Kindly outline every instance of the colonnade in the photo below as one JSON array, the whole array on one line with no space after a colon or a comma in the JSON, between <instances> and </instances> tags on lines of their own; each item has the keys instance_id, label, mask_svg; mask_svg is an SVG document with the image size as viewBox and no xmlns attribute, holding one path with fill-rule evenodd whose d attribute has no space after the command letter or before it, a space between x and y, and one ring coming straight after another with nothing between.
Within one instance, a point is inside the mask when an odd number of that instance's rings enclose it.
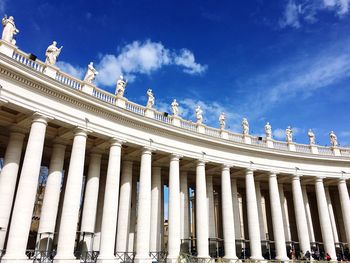
<instances>
[{"instance_id":1,"label":"colonnade","mask_svg":"<svg viewBox=\"0 0 350 263\"><path fill-rule=\"evenodd\" d=\"M123 155L122 146L128 143L116 138L107 139L108 156L105 183L102 183L102 151L95 149L88 153L89 159L86 180L83 181L87 140L90 132L83 128L75 128L68 166L68 172L64 174L65 185L62 189L64 164L69 146L57 138L53 141L49 170L41 212L38 233L38 243L46 241L46 245L38 248L48 247L57 251L54 261L61 262L74 261L76 249L81 238L77 238L77 232L92 234L83 241L87 250L99 250L98 262L116 260L116 252L135 252L135 262L151 262L150 252L167 251L167 260L174 263L182 250L181 241L196 237L195 248L197 257L210 258L208 238L220 237L215 222L222 225L222 234L225 260L236 260L240 255L237 246L237 239L249 239L250 257L256 260L263 260L261 231L262 225L259 214L260 185L257 189L254 167L240 169L241 177L236 177L228 163L215 164L217 168L215 178L220 178L218 192L222 195L217 197L221 202L220 221L214 212L214 191L212 174L207 174L205 158L193 160L194 172L182 168L180 155L176 153L162 153L167 158L167 165L153 165L152 154L158 150L147 146L140 146L140 154L137 158ZM26 252L44 147L46 129L50 117L34 113L25 149L24 144L25 133L15 129L10 132L0 179L0 249L7 249L1 261L8 262L18 261L27 259ZM278 181L280 175L275 171L261 171L268 179L269 203L276 259L287 260L286 242L291 238L288 211L291 207L285 203L283 184ZM309 202L306 189L301 183L300 175L297 171L289 176L294 210L297 239L301 252L311 251L311 242L315 241ZM334 215L328 189L324 184L324 177L315 177L313 184L315 189L320 228L325 251L332 259L336 259L335 238L338 240ZM337 183L343 224L345 230L346 242L350 245L350 205L348 189L345 178L340 178ZM164 247L164 178L168 184L168 234L167 247ZM244 191L239 192L238 179L242 179ZM133 174L135 164L139 165L139 174ZM194 199L189 197L189 187L194 191ZM239 201L239 195L245 195L245 202ZM167 172L168 178L163 176L162 171ZM58 242L54 246L53 235ZM86 192L82 200L82 189ZM25 155L21 162L22 150ZM246 216L241 215L244 209ZM244 233L246 227L249 233Z\"/></svg>"}]
</instances>

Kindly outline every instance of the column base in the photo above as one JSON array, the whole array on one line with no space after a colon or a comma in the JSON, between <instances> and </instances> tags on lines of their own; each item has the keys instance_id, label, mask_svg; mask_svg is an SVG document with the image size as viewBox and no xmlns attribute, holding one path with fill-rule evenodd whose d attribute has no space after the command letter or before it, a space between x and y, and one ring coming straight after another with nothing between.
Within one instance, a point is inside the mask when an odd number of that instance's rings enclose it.
<instances>
[{"instance_id":1,"label":"column base","mask_svg":"<svg viewBox=\"0 0 350 263\"><path fill-rule=\"evenodd\" d=\"M267 261L265 262L269 261L267 260L261 256L252 256L248 259L250 259L250 261L255 261L264 262Z\"/></svg>"},{"instance_id":2,"label":"column base","mask_svg":"<svg viewBox=\"0 0 350 263\"><path fill-rule=\"evenodd\" d=\"M134 259L134 263L151 263L152 261L153 260L149 257L135 257Z\"/></svg>"},{"instance_id":3,"label":"column base","mask_svg":"<svg viewBox=\"0 0 350 263\"><path fill-rule=\"evenodd\" d=\"M95 262L100 263L118 263L122 261L116 258L106 259L106 258L104 259L97 259L97 261Z\"/></svg>"},{"instance_id":4,"label":"column base","mask_svg":"<svg viewBox=\"0 0 350 263\"><path fill-rule=\"evenodd\" d=\"M225 255L222 259L223 262L228 263L237 263L242 261L236 257L225 257Z\"/></svg>"},{"instance_id":5,"label":"column base","mask_svg":"<svg viewBox=\"0 0 350 263\"><path fill-rule=\"evenodd\" d=\"M166 262L169 263L176 263L178 259L173 257L167 257Z\"/></svg>"},{"instance_id":6,"label":"column base","mask_svg":"<svg viewBox=\"0 0 350 263\"><path fill-rule=\"evenodd\" d=\"M74 259L76 258L72 259L71 258L69 259L55 259L54 257L53 263L80 263L80 260L78 259Z\"/></svg>"},{"instance_id":7,"label":"column base","mask_svg":"<svg viewBox=\"0 0 350 263\"><path fill-rule=\"evenodd\" d=\"M33 260L31 259L26 258L24 259L10 259L2 258L1 261L1 263L26 263L33 262Z\"/></svg>"},{"instance_id":8,"label":"column base","mask_svg":"<svg viewBox=\"0 0 350 263\"><path fill-rule=\"evenodd\" d=\"M283 257L276 256L275 259L275 260L282 261L289 261L290 260L287 256Z\"/></svg>"}]
</instances>

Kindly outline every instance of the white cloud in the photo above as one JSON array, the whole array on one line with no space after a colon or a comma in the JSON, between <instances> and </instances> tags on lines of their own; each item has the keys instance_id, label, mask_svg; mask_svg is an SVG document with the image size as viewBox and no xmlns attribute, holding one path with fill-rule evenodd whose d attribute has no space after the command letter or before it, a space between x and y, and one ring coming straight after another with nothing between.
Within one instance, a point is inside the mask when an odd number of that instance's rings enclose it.
<instances>
[{"instance_id":1,"label":"white cloud","mask_svg":"<svg viewBox=\"0 0 350 263\"><path fill-rule=\"evenodd\" d=\"M309 23L313 23L317 21L317 13L324 11L333 12L339 17L346 15L349 11L349 6L350 0L316 0L312 1L306 0L288 0L284 8L283 14L278 24L283 28L288 27L300 28L303 22Z\"/></svg>"},{"instance_id":2,"label":"white cloud","mask_svg":"<svg viewBox=\"0 0 350 263\"><path fill-rule=\"evenodd\" d=\"M182 66L184 67L183 71L186 73L191 74L200 74L204 72L207 68L207 67L205 64L204 66L199 64L195 62L195 58L193 53L187 49L182 49L180 52L180 54L174 57L174 63L177 65Z\"/></svg>"},{"instance_id":3,"label":"white cloud","mask_svg":"<svg viewBox=\"0 0 350 263\"><path fill-rule=\"evenodd\" d=\"M278 128L274 130L273 131L273 137L276 139L281 140L285 140L286 136L286 134L285 129ZM301 129L297 128L298 127L294 127L292 128L293 136L295 136L300 133Z\"/></svg>"},{"instance_id":4,"label":"white cloud","mask_svg":"<svg viewBox=\"0 0 350 263\"><path fill-rule=\"evenodd\" d=\"M79 79L82 79L85 73L85 69L82 68L78 66L74 66L67 62L62 61L58 61L56 64L57 67L64 72L75 77Z\"/></svg>"}]
</instances>

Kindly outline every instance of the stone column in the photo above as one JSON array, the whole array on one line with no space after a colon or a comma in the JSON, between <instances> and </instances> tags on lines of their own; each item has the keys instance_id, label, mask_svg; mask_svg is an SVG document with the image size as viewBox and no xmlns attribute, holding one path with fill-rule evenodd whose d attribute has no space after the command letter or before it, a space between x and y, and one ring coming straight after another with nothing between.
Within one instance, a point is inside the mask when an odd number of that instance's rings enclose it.
<instances>
[{"instance_id":1,"label":"stone column","mask_svg":"<svg viewBox=\"0 0 350 263\"><path fill-rule=\"evenodd\" d=\"M162 186L161 179L161 167L152 167L151 198L151 210L150 243L150 252L156 252L161 251L161 195L162 197L161 190Z\"/></svg>"},{"instance_id":2,"label":"stone column","mask_svg":"<svg viewBox=\"0 0 350 263\"><path fill-rule=\"evenodd\" d=\"M95 228L97 208L99 189L100 178L101 162L102 155L98 153L90 153L90 160L88 173L85 191L83 210L81 226L81 232L95 233ZM83 251L91 251L92 247L93 236L89 235L84 240L85 244L83 244Z\"/></svg>"},{"instance_id":3,"label":"stone column","mask_svg":"<svg viewBox=\"0 0 350 263\"><path fill-rule=\"evenodd\" d=\"M339 241L338 233L335 219L332 202L331 203L331 199L328 186L325 187L325 192L327 204L329 214L332 228L333 236L335 244L336 243L340 242Z\"/></svg>"},{"instance_id":4,"label":"stone column","mask_svg":"<svg viewBox=\"0 0 350 263\"><path fill-rule=\"evenodd\" d=\"M110 141L110 147L105 189L103 211L101 227L100 256L99 254L98 261L101 262L109 262L115 258L115 244L116 236L117 218L118 208L119 190L120 172L121 152L122 142L115 138Z\"/></svg>"},{"instance_id":5,"label":"stone column","mask_svg":"<svg viewBox=\"0 0 350 263\"><path fill-rule=\"evenodd\" d=\"M208 243L208 239L209 235L208 230L208 210L206 188L205 161L198 160L196 170L196 190L195 194L196 210L195 208L196 213L195 217L196 217L196 238L197 253L199 258L209 258Z\"/></svg>"},{"instance_id":6,"label":"stone column","mask_svg":"<svg viewBox=\"0 0 350 263\"><path fill-rule=\"evenodd\" d=\"M181 223L180 221L181 227L180 238L182 239L186 239L190 238L189 222L189 193L188 184L187 171L181 171L180 174L180 217ZM187 240L186 243L186 248L188 252L188 246L189 244Z\"/></svg>"},{"instance_id":7,"label":"stone column","mask_svg":"<svg viewBox=\"0 0 350 263\"><path fill-rule=\"evenodd\" d=\"M17 192L12 214L11 225L8 237L6 252L5 256L2 258L2 262L13 262L14 259L22 260L28 258L25 254L32 217L33 210L35 202L41 163L44 145L45 136L48 118L38 114L34 114L28 140L17 190ZM12 172L16 169L14 166Z\"/></svg>"},{"instance_id":8,"label":"stone column","mask_svg":"<svg viewBox=\"0 0 350 263\"><path fill-rule=\"evenodd\" d=\"M17 132L11 132L5 154L3 168L0 175L0 223L0 250L4 249L4 245L12 207L16 184L19 167L22 151L23 146L24 134Z\"/></svg>"},{"instance_id":9,"label":"stone column","mask_svg":"<svg viewBox=\"0 0 350 263\"><path fill-rule=\"evenodd\" d=\"M168 251L167 262L175 263L180 253L180 192L180 175L179 160L179 156L173 153L170 158L169 179L169 205L168 214L169 212L168 221Z\"/></svg>"},{"instance_id":10,"label":"stone column","mask_svg":"<svg viewBox=\"0 0 350 263\"><path fill-rule=\"evenodd\" d=\"M311 212L310 205L310 204L308 200L307 190L305 185L303 185L302 188L303 201L305 206L305 211L307 222L309 234L310 242L315 242L315 238L313 225Z\"/></svg>"},{"instance_id":11,"label":"stone column","mask_svg":"<svg viewBox=\"0 0 350 263\"><path fill-rule=\"evenodd\" d=\"M224 241L224 246L225 254L224 258L228 260L236 260L237 258L236 254L235 233L235 226L233 210L232 197L231 186L230 173L230 169L228 165L223 165L222 168L221 180L222 208L223 233Z\"/></svg>"},{"instance_id":12,"label":"stone column","mask_svg":"<svg viewBox=\"0 0 350 263\"><path fill-rule=\"evenodd\" d=\"M284 231L286 241L291 241L291 236L290 227L288 210L288 206L287 201L284 194L283 184L281 183L278 184L279 190L280 199L282 212Z\"/></svg>"},{"instance_id":13,"label":"stone column","mask_svg":"<svg viewBox=\"0 0 350 263\"><path fill-rule=\"evenodd\" d=\"M137 196L137 178L135 177L133 178L132 187L132 193L131 204L130 221L130 225L128 243L128 252L134 252L135 250L134 244L135 244L136 235L135 230L136 232L136 218Z\"/></svg>"},{"instance_id":14,"label":"stone column","mask_svg":"<svg viewBox=\"0 0 350 263\"><path fill-rule=\"evenodd\" d=\"M294 175L293 176L292 183L293 201L296 219L297 230L299 241L301 252L302 250L304 254L307 250L311 252L310 245L310 240L308 232L308 227L307 222L304 205L301 186L300 181L300 176L296 174Z\"/></svg>"},{"instance_id":15,"label":"stone column","mask_svg":"<svg viewBox=\"0 0 350 263\"><path fill-rule=\"evenodd\" d=\"M271 172L269 175L269 191L270 201L271 213L273 228L274 238L276 250L276 259L284 261L288 259L286 252L286 246L283 223L283 218L282 214L281 203L279 194L277 178L276 174Z\"/></svg>"},{"instance_id":16,"label":"stone column","mask_svg":"<svg viewBox=\"0 0 350 263\"><path fill-rule=\"evenodd\" d=\"M331 223L328 211L326 196L324 188L323 179L319 177L316 180L316 185L315 183L316 191L317 205L318 209L320 224L323 242L324 243L325 253L328 253L333 260L336 260L336 256L335 247L332 230Z\"/></svg>"},{"instance_id":17,"label":"stone column","mask_svg":"<svg viewBox=\"0 0 350 263\"><path fill-rule=\"evenodd\" d=\"M151 258L149 256L150 231L151 209L151 179L152 157L152 149L144 147L142 151L141 157L140 174L138 206L137 225L136 250L135 263L142 263L151 262Z\"/></svg>"},{"instance_id":18,"label":"stone column","mask_svg":"<svg viewBox=\"0 0 350 263\"><path fill-rule=\"evenodd\" d=\"M45 193L41 210L41 213L38 231L38 239L40 243L39 250L46 250L47 246L51 251L53 240L49 240L49 238L53 238L53 235L55 231L56 220L57 216L60 196L62 181L62 175L64 160L66 146L58 143L55 143L53 146L51 158L49 167L49 171L45 189ZM51 233L51 236L46 235Z\"/></svg>"},{"instance_id":19,"label":"stone column","mask_svg":"<svg viewBox=\"0 0 350 263\"><path fill-rule=\"evenodd\" d=\"M247 168L245 180L246 182L246 198L247 208L248 228L250 244L251 255L251 259L256 260L262 260L261 242L260 237L259 220L257 202L253 170Z\"/></svg>"},{"instance_id":20,"label":"stone column","mask_svg":"<svg viewBox=\"0 0 350 263\"><path fill-rule=\"evenodd\" d=\"M238 198L237 184L237 180L232 178L231 181L232 199L233 209L234 219L235 225L234 223L235 229L235 239L240 239L242 238L241 223L240 218L240 214Z\"/></svg>"},{"instance_id":21,"label":"stone column","mask_svg":"<svg viewBox=\"0 0 350 263\"><path fill-rule=\"evenodd\" d=\"M121 181L119 206L117 234L116 249L117 252L128 252L128 243L130 224L131 205L132 183L132 177L133 161L124 160L122 164L122 168Z\"/></svg>"},{"instance_id":22,"label":"stone column","mask_svg":"<svg viewBox=\"0 0 350 263\"><path fill-rule=\"evenodd\" d=\"M57 253L55 257L55 262L67 262L67 260L75 260L74 251L75 241L77 228L77 224L79 219L79 212L81 200L82 185L84 168L85 154L87 135L87 131L79 128L75 130L75 131L69 167L65 192L58 236Z\"/></svg>"},{"instance_id":23,"label":"stone column","mask_svg":"<svg viewBox=\"0 0 350 263\"><path fill-rule=\"evenodd\" d=\"M340 200L341 207L344 225L345 227L346 237L348 245L349 248L350 246L350 215L349 210L350 204L349 195L346 183L346 181L344 178L340 178L338 182L338 188Z\"/></svg>"},{"instance_id":24,"label":"stone column","mask_svg":"<svg viewBox=\"0 0 350 263\"><path fill-rule=\"evenodd\" d=\"M267 230L265 226L267 226L267 224L265 224L265 216L266 214L264 209L263 211L263 204L262 199L260 186L260 182L258 181L255 182L255 187L257 204L259 223L260 236L260 240L266 240L266 236ZM265 209L265 204L264 207Z\"/></svg>"},{"instance_id":25,"label":"stone column","mask_svg":"<svg viewBox=\"0 0 350 263\"><path fill-rule=\"evenodd\" d=\"M207 176L206 179L206 189L207 193L208 213L208 224L209 238L215 238L216 236L216 227L215 220L214 201L214 192L213 187L212 176Z\"/></svg>"}]
</instances>

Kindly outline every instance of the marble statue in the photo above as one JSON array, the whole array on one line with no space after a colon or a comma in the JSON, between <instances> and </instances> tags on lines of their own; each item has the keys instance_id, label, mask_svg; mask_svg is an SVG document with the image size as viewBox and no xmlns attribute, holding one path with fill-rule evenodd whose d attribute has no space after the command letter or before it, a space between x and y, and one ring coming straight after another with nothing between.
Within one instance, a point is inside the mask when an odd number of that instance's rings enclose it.
<instances>
[{"instance_id":1,"label":"marble statue","mask_svg":"<svg viewBox=\"0 0 350 263\"><path fill-rule=\"evenodd\" d=\"M203 115L202 117L203 112L199 105L195 108L197 109L195 111L197 122L197 124L202 124L203 120Z\"/></svg>"},{"instance_id":2,"label":"marble statue","mask_svg":"<svg viewBox=\"0 0 350 263\"><path fill-rule=\"evenodd\" d=\"M330 139L331 146L335 147L338 146L337 137L335 133L333 132L335 131L331 131L329 135Z\"/></svg>"},{"instance_id":3,"label":"marble statue","mask_svg":"<svg viewBox=\"0 0 350 263\"><path fill-rule=\"evenodd\" d=\"M223 129L221 130L225 129L226 122L225 121L225 114L226 113L222 112L219 117L220 129Z\"/></svg>"},{"instance_id":4,"label":"marble statue","mask_svg":"<svg viewBox=\"0 0 350 263\"><path fill-rule=\"evenodd\" d=\"M270 124L268 123L270 122L267 122L264 128L265 128L265 134L267 139L271 139L272 137L272 128Z\"/></svg>"},{"instance_id":5,"label":"marble statue","mask_svg":"<svg viewBox=\"0 0 350 263\"><path fill-rule=\"evenodd\" d=\"M16 28L13 16L10 16L8 19L6 15L5 16L2 20L2 23L4 27L2 34L2 40L4 40L14 45L15 45L16 42L13 36L19 33L19 30Z\"/></svg>"},{"instance_id":6,"label":"marble statue","mask_svg":"<svg viewBox=\"0 0 350 263\"><path fill-rule=\"evenodd\" d=\"M309 144L311 145L315 145L315 136L314 132L310 129L308 130Z\"/></svg>"},{"instance_id":7,"label":"marble statue","mask_svg":"<svg viewBox=\"0 0 350 263\"><path fill-rule=\"evenodd\" d=\"M244 136L249 134L249 124L246 118L243 118L242 123L243 134Z\"/></svg>"},{"instance_id":8,"label":"marble statue","mask_svg":"<svg viewBox=\"0 0 350 263\"><path fill-rule=\"evenodd\" d=\"M289 144L290 143L292 142L292 138L293 134L291 126L288 126L285 132L286 134L286 140Z\"/></svg>"},{"instance_id":9,"label":"marble statue","mask_svg":"<svg viewBox=\"0 0 350 263\"><path fill-rule=\"evenodd\" d=\"M123 97L124 95L125 90L127 83L126 79L125 81L124 79L122 75L121 75L118 81L117 82L116 86L116 90L115 94L118 96Z\"/></svg>"},{"instance_id":10,"label":"marble statue","mask_svg":"<svg viewBox=\"0 0 350 263\"><path fill-rule=\"evenodd\" d=\"M152 108L154 106L155 100L153 93L152 94L152 89L148 89L147 93L148 97L148 99L146 107L148 108Z\"/></svg>"},{"instance_id":11,"label":"marble statue","mask_svg":"<svg viewBox=\"0 0 350 263\"><path fill-rule=\"evenodd\" d=\"M52 41L54 42L50 45L48 47L45 54L46 58L45 63L49 65L54 66L56 62L57 58L59 55L63 47L62 45L60 48L57 48L57 43L56 41Z\"/></svg>"},{"instance_id":12,"label":"marble statue","mask_svg":"<svg viewBox=\"0 0 350 263\"><path fill-rule=\"evenodd\" d=\"M93 66L93 62L90 62L89 66L88 64L88 69L84 78L84 81L88 83L92 83L98 73L98 72Z\"/></svg>"},{"instance_id":13,"label":"marble statue","mask_svg":"<svg viewBox=\"0 0 350 263\"><path fill-rule=\"evenodd\" d=\"M179 105L176 100L175 98L171 104L173 115L174 116L178 116L179 111L178 107Z\"/></svg>"}]
</instances>

